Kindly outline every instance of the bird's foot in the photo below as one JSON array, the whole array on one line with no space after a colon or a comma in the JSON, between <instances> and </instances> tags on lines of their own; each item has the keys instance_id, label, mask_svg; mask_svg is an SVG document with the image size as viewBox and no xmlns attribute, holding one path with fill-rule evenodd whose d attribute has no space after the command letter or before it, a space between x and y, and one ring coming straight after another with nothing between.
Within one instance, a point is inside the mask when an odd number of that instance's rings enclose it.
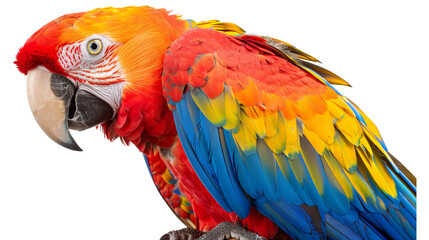
<instances>
[{"instance_id":1,"label":"bird's foot","mask_svg":"<svg viewBox=\"0 0 429 240\"><path fill-rule=\"evenodd\" d=\"M260 236L255 233L245 230L240 224L229 222L223 222L208 232L204 232L194 229L186 228L179 230L172 231L162 236L160 240L267 240Z\"/></svg>"},{"instance_id":2,"label":"bird's foot","mask_svg":"<svg viewBox=\"0 0 429 240\"><path fill-rule=\"evenodd\" d=\"M231 240L267 240L255 233L245 230L241 225L237 223L227 222L223 222L218 225L213 229L203 235L199 238L196 240L222 240L226 239Z\"/></svg>"},{"instance_id":3,"label":"bird's foot","mask_svg":"<svg viewBox=\"0 0 429 240\"><path fill-rule=\"evenodd\" d=\"M204 234L206 233L195 229L188 228L184 228L179 230L174 230L169 232L161 237L160 240L195 240L197 239Z\"/></svg>"}]
</instances>

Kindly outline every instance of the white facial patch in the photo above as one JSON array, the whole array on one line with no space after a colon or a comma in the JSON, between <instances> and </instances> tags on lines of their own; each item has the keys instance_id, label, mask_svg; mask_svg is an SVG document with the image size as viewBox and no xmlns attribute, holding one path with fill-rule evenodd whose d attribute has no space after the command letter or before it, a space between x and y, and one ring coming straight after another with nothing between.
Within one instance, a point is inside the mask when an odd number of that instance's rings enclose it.
<instances>
[{"instance_id":1,"label":"white facial patch","mask_svg":"<svg viewBox=\"0 0 429 240\"><path fill-rule=\"evenodd\" d=\"M58 52L59 63L67 73L70 79L82 83L86 82L96 84L100 84L104 85L123 81L121 70L119 64L118 59L114 53L119 44L101 35L94 34L83 41L65 45L60 48Z\"/></svg>"}]
</instances>

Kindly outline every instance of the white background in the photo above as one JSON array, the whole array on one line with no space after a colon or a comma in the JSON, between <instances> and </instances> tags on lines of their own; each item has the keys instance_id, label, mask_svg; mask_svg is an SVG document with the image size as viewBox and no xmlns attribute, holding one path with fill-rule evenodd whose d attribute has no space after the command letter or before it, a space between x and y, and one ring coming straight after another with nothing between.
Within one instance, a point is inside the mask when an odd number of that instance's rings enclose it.
<instances>
[{"instance_id":1,"label":"white background","mask_svg":"<svg viewBox=\"0 0 429 240\"><path fill-rule=\"evenodd\" d=\"M339 91L357 103L378 126L390 151L417 176L419 185L419 213L418 222L420 239L427 239L428 207L428 122L428 62L428 23L428 6L422 1L307 1L183 1L50 1L46 0L30 1L8 1L2 5L0 47L1 72L0 87L0 240L19 239L92 239L157 239L169 230L183 228L182 224L173 215L155 190L141 155L134 146L126 147L117 141L110 144L99 130L91 129L84 132L72 132L74 138L85 151L73 152L57 145L45 136L31 116L26 97L26 77L18 72L12 63L18 50L32 33L51 20L67 13L86 11L97 7L143 5L167 8L187 18L199 21L213 19L237 23L249 32L276 37L292 44L322 61L324 66L347 80L354 88L337 87Z\"/></svg>"}]
</instances>

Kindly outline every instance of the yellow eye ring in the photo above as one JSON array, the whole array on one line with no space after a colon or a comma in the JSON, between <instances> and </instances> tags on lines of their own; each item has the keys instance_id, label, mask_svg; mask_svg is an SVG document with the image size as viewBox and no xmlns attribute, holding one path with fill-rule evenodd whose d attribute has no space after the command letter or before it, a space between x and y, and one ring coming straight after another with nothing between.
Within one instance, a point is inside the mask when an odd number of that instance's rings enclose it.
<instances>
[{"instance_id":1,"label":"yellow eye ring","mask_svg":"<svg viewBox=\"0 0 429 240\"><path fill-rule=\"evenodd\" d=\"M87 45L88 52L93 55L95 55L101 52L102 48L102 44L101 40L97 39L92 39L94 40L89 41Z\"/></svg>"}]
</instances>

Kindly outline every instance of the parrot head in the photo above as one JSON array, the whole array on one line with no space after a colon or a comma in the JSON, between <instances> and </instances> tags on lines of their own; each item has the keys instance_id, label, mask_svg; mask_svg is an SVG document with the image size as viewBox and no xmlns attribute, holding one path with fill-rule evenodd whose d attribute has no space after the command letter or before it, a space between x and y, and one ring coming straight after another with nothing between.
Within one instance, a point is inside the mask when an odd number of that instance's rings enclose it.
<instances>
[{"instance_id":1,"label":"parrot head","mask_svg":"<svg viewBox=\"0 0 429 240\"><path fill-rule=\"evenodd\" d=\"M161 77L162 59L169 45L188 28L188 23L162 9L157 9L146 7L107 8L97 9L91 11L65 15L48 23L30 37L19 51L15 62L20 72L27 75L27 90L30 107L38 124L51 139L63 146L75 150L81 150L70 134L69 129L82 130L101 124L107 138L111 140L119 137L127 144L131 142L142 151L148 150L152 144L167 147L174 142L175 130L168 108L162 96Z\"/></svg>"}]
</instances>

